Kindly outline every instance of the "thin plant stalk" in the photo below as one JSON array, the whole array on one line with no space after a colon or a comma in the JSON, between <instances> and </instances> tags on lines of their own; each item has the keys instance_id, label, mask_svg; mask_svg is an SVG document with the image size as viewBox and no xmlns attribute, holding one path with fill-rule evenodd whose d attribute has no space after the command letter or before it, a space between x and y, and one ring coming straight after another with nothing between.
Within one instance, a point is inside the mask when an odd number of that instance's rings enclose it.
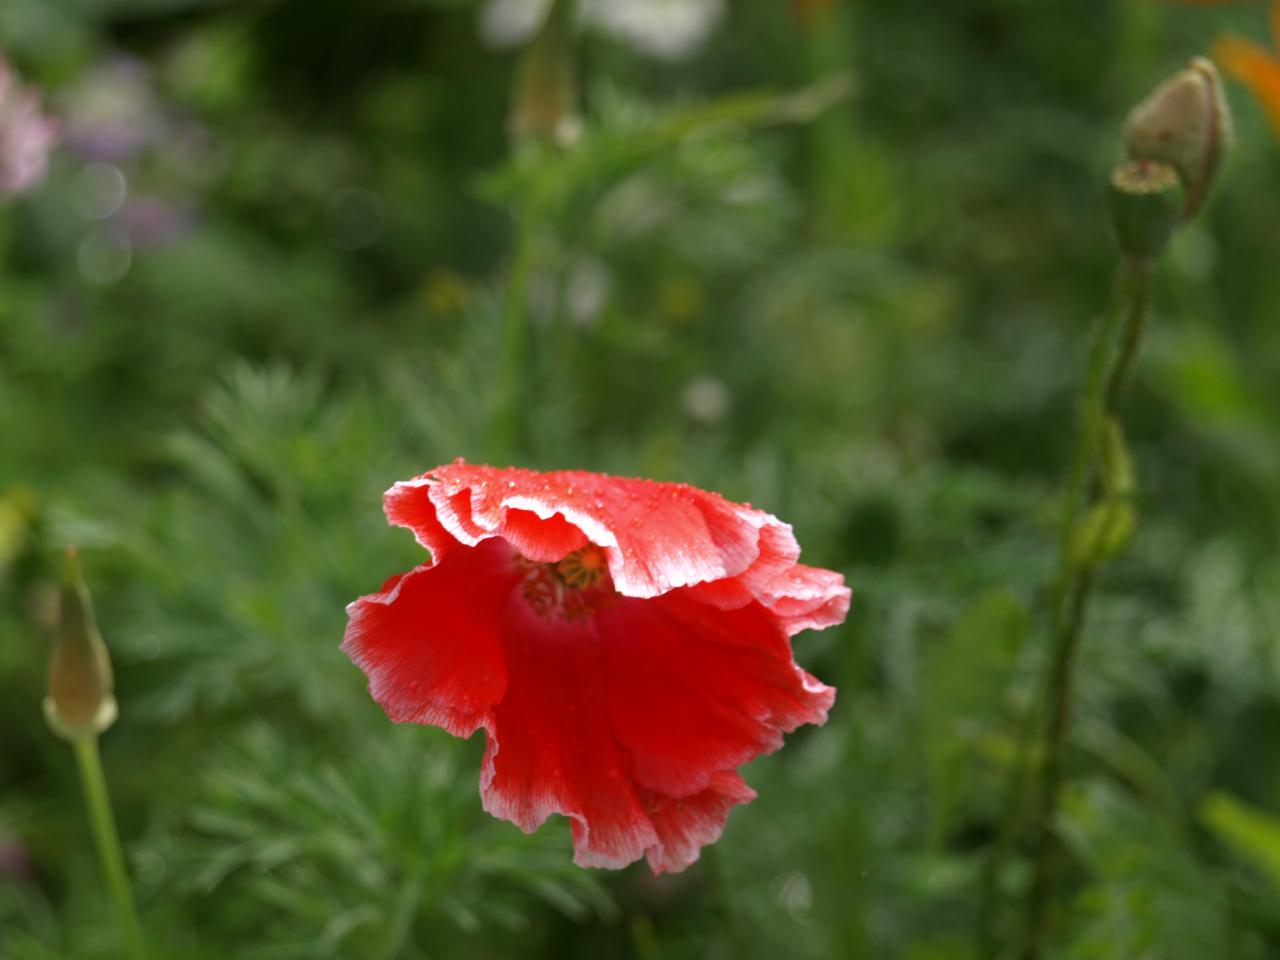
<instances>
[{"instance_id":1,"label":"thin plant stalk","mask_svg":"<svg viewBox=\"0 0 1280 960\"><path fill-rule=\"evenodd\" d=\"M1048 929L1048 908L1055 852L1053 828L1060 800L1063 767L1069 737L1079 648L1082 642L1097 565L1097 560L1078 561L1072 555L1077 516L1096 473L1104 419L1113 413L1140 346L1147 309L1149 269L1145 262L1128 260L1121 270L1120 310L1110 310L1096 341L1082 398L1080 437L1070 475L1062 544L1062 575L1055 591L1053 648L1047 682L1047 700L1050 712L1044 732L1040 806L1033 828L1033 874L1027 900L1028 934L1022 960L1035 960L1040 956ZM1118 357L1107 372L1107 359L1117 317L1123 314L1125 321Z\"/></svg>"},{"instance_id":2,"label":"thin plant stalk","mask_svg":"<svg viewBox=\"0 0 1280 960\"><path fill-rule=\"evenodd\" d=\"M554 0L538 33L526 49L517 68L510 122L515 162L532 172L551 158L544 151L553 150L568 137L575 124L576 96L572 42L573 0ZM507 464L519 445L527 390L530 285L537 265L538 241L548 209L545 178L538 176L525 185L525 194L513 207L515 242L503 305L500 370L496 387L496 403L490 428L488 456L492 464Z\"/></svg>"},{"instance_id":3,"label":"thin plant stalk","mask_svg":"<svg viewBox=\"0 0 1280 960\"><path fill-rule=\"evenodd\" d=\"M87 811L96 847L108 888L117 913L127 954L133 960L145 960L146 954L143 938L103 770L96 736L84 736L73 741L73 748L78 764Z\"/></svg>"},{"instance_id":4,"label":"thin plant stalk","mask_svg":"<svg viewBox=\"0 0 1280 960\"><path fill-rule=\"evenodd\" d=\"M395 960L402 955L408 942L424 890L426 867L424 863L418 863L409 870L403 881L396 902L396 906L383 955L386 960Z\"/></svg>"},{"instance_id":5,"label":"thin plant stalk","mask_svg":"<svg viewBox=\"0 0 1280 960\"><path fill-rule=\"evenodd\" d=\"M1142 326L1134 320L1135 311L1145 310L1145 274L1126 264L1121 271L1110 307L1094 329L1086 375L1079 402L1079 423L1076 445L1069 471L1061 521L1059 574L1052 593L1052 618L1055 630L1061 633L1069 612L1068 599L1072 591L1072 581L1079 568L1072 558L1072 543L1082 507L1086 502L1100 450L1104 420L1115 400L1115 365L1111 362L1123 317L1129 317L1125 327ZM1137 345L1134 341L1124 352L1130 364ZM1126 343L1132 343L1132 336L1125 335Z\"/></svg>"},{"instance_id":6,"label":"thin plant stalk","mask_svg":"<svg viewBox=\"0 0 1280 960\"><path fill-rule=\"evenodd\" d=\"M662 960L663 955L661 945L656 934L653 923L647 915L639 914L632 918L629 927L630 937L633 950L638 960Z\"/></svg>"},{"instance_id":7,"label":"thin plant stalk","mask_svg":"<svg viewBox=\"0 0 1280 960\"><path fill-rule=\"evenodd\" d=\"M1071 585L1072 566L1070 561L1071 539L1083 504L1087 481L1097 456L1102 413L1108 392L1108 368L1124 310L1123 276L1120 276L1105 312L1097 320L1092 328L1085 378L1078 401L1078 426L1076 443L1069 468L1061 524L1061 558L1050 601L1050 620L1056 630L1062 619ZM1029 799L1031 746L1044 706L1043 693L1028 709L1022 723L1002 810L999 831L984 867L978 923L978 942L984 956L992 955L996 947L994 912L998 897L999 874L1007 860Z\"/></svg>"},{"instance_id":8,"label":"thin plant stalk","mask_svg":"<svg viewBox=\"0 0 1280 960\"><path fill-rule=\"evenodd\" d=\"M529 289L534 270L536 246L536 216L531 203L517 214L515 249L503 307L501 363L497 392L497 402L491 429L488 455L491 462L497 465L508 463L518 442L524 396L526 392Z\"/></svg>"},{"instance_id":9,"label":"thin plant stalk","mask_svg":"<svg viewBox=\"0 0 1280 960\"><path fill-rule=\"evenodd\" d=\"M1063 512L1060 570L1050 592L1052 641L1042 702L1030 712L1011 777L1006 814L984 876L978 940L987 956L995 944L991 925L999 868L1020 826L1026 778L1024 767L1027 731L1037 728L1041 708L1048 711L1039 758L1041 775L1038 814L1032 822L1033 873L1026 904L1027 934L1019 954L1022 960L1039 960L1048 935L1053 864L1057 850L1054 833L1070 731L1077 664L1097 568L1126 541L1134 522L1132 510L1118 510L1132 491L1133 481L1116 408L1139 351L1146 320L1151 265L1164 253L1174 233L1198 212L1220 168L1231 139L1231 116L1216 68L1205 58L1194 58L1187 67L1162 83L1130 112L1124 126L1125 159L1114 167L1109 178L1107 200L1113 236L1120 252L1119 293L1095 331L1081 400L1080 427L1068 479ZM1082 518L1081 508L1092 501L1095 511Z\"/></svg>"},{"instance_id":10,"label":"thin plant stalk","mask_svg":"<svg viewBox=\"0 0 1280 960\"><path fill-rule=\"evenodd\" d=\"M747 937L734 898L731 880L719 848L712 844L702 849L701 857L705 864L712 886L713 898L717 908L718 918L727 942L729 956L736 960L745 960L749 954Z\"/></svg>"},{"instance_id":11,"label":"thin plant stalk","mask_svg":"<svg viewBox=\"0 0 1280 960\"><path fill-rule=\"evenodd\" d=\"M1146 261L1134 260L1128 262L1124 268L1130 283L1130 301L1128 309L1128 319L1121 346L1121 352L1109 378L1106 395L1107 411L1112 413L1116 411L1120 396L1129 377L1141 345L1148 313L1149 281L1150 266Z\"/></svg>"}]
</instances>

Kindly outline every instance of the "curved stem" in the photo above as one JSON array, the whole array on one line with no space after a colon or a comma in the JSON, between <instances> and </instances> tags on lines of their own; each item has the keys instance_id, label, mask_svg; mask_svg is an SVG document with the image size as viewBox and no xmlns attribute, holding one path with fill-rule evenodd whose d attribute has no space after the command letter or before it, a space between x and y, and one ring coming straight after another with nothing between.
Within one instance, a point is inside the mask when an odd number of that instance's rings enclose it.
<instances>
[{"instance_id":1,"label":"curved stem","mask_svg":"<svg viewBox=\"0 0 1280 960\"><path fill-rule=\"evenodd\" d=\"M1109 378L1106 393L1106 411L1114 412L1139 351L1146 324L1147 310L1149 262L1135 260L1127 263L1124 268L1130 279L1130 301L1128 311L1128 320L1121 347L1121 352Z\"/></svg>"},{"instance_id":2,"label":"curved stem","mask_svg":"<svg viewBox=\"0 0 1280 960\"><path fill-rule=\"evenodd\" d=\"M488 456L493 465L505 465L510 459L518 441L523 397L525 390L529 288L535 261L536 218L529 204L517 214L515 251L503 311L502 356L497 393L497 404L491 427Z\"/></svg>"},{"instance_id":3,"label":"curved stem","mask_svg":"<svg viewBox=\"0 0 1280 960\"><path fill-rule=\"evenodd\" d=\"M1061 521L1059 575L1052 594L1051 612L1055 630L1059 629L1066 611L1066 599L1070 593L1073 570L1071 542L1097 459L1104 418L1109 404L1109 386L1115 376L1108 377L1108 368L1121 319L1132 300L1130 278L1136 275L1122 268L1110 306L1095 326L1092 335L1086 377L1079 400L1079 423L1075 448L1069 471Z\"/></svg>"},{"instance_id":4,"label":"curved stem","mask_svg":"<svg viewBox=\"0 0 1280 960\"><path fill-rule=\"evenodd\" d=\"M663 953L652 922L648 916L643 914L637 914L631 920L629 927L631 943L635 954L638 960L661 960Z\"/></svg>"},{"instance_id":5,"label":"curved stem","mask_svg":"<svg viewBox=\"0 0 1280 960\"><path fill-rule=\"evenodd\" d=\"M1022 960L1035 960L1040 956L1048 929L1048 909L1055 849L1053 829L1062 788L1062 770L1069 737L1077 661L1097 566L1096 562L1079 563L1071 557L1076 518L1096 466L1104 419L1113 413L1139 349L1146 322L1149 264L1128 260L1121 269L1121 294L1098 332L1082 399L1080 437L1069 480L1067 512L1063 522L1061 572L1054 600L1054 640L1046 687L1050 713L1044 736L1041 803L1033 828L1034 871L1027 901L1028 935ZM1125 321L1121 347L1108 377L1105 373L1110 341L1114 339L1116 319L1123 313Z\"/></svg>"},{"instance_id":6,"label":"curved stem","mask_svg":"<svg viewBox=\"0 0 1280 960\"><path fill-rule=\"evenodd\" d=\"M72 741L78 763L87 810L96 846L110 893L116 908L127 953L134 960L145 960L145 948L104 775L96 736L88 736Z\"/></svg>"},{"instance_id":7,"label":"curved stem","mask_svg":"<svg viewBox=\"0 0 1280 960\"><path fill-rule=\"evenodd\" d=\"M1066 623L1050 665L1048 685L1052 697L1050 718L1045 735L1045 756L1042 777L1042 799L1037 821L1035 847L1033 852L1035 867L1028 896L1028 920L1029 936L1023 958L1029 960L1038 957L1047 931L1048 905L1054 852L1052 824L1056 814L1062 778L1062 768L1068 736L1074 692L1075 666L1093 581L1093 571L1087 568L1076 581L1071 592Z\"/></svg>"},{"instance_id":8,"label":"curved stem","mask_svg":"<svg viewBox=\"0 0 1280 960\"><path fill-rule=\"evenodd\" d=\"M1060 536L1060 568L1050 591L1050 620L1055 633L1059 630L1066 600L1071 590L1071 541L1097 454L1108 385L1107 368L1125 305L1124 276L1122 272L1105 312L1095 321L1090 337L1085 379L1078 401L1078 426L1075 445L1067 477ZM999 939L994 930L999 876L1012 850L1029 799L1031 746L1044 704L1043 693L1028 709L1020 728L1005 794L998 831L983 869L977 930L978 945L982 956L993 956Z\"/></svg>"},{"instance_id":9,"label":"curved stem","mask_svg":"<svg viewBox=\"0 0 1280 960\"><path fill-rule=\"evenodd\" d=\"M420 862L407 872L401 885L383 956L388 960L394 960L401 956L408 940L424 888L426 865Z\"/></svg>"}]
</instances>

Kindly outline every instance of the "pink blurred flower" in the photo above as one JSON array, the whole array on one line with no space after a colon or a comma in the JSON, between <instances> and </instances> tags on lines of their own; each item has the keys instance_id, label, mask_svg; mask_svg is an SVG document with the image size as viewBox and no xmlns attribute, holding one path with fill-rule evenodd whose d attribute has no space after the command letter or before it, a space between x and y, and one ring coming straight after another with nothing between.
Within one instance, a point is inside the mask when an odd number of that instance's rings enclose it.
<instances>
[{"instance_id":1,"label":"pink blurred flower","mask_svg":"<svg viewBox=\"0 0 1280 960\"><path fill-rule=\"evenodd\" d=\"M57 123L42 111L38 92L24 88L15 71L0 56L0 195L21 193L40 183L47 173L48 156L58 137Z\"/></svg>"}]
</instances>

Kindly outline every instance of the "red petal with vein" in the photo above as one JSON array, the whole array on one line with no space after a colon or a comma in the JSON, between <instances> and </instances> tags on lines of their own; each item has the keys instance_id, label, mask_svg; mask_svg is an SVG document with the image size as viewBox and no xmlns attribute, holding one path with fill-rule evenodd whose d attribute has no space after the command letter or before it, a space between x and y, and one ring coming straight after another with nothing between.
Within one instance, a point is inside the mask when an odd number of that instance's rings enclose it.
<instances>
[{"instance_id":1,"label":"red petal with vein","mask_svg":"<svg viewBox=\"0 0 1280 960\"><path fill-rule=\"evenodd\" d=\"M571 817L576 864L619 868L635 860L660 842L631 778L629 759L616 740L609 725L601 639L591 619L573 622L535 616L520 596L512 595L503 612L507 662L511 680L505 700L496 709L481 780L484 808L494 815L511 821L527 833L535 830L553 813Z\"/></svg>"},{"instance_id":2,"label":"red petal with vein","mask_svg":"<svg viewBox=\"0 0 1280 960\"><path fill-rule=\"evenodd\" d=\"M660 845L646 852L647 859L654 873L680 872L697 860L701 848L719 839L732 806L753 800L757 796L736 771L721 771L714 776L706 789L690 797L671 798L654 795L648 796L648 814L660 839Z\"/></svg>"},{"instance_id":3,"label":"red petal with vein","mask_svg":"<svg viewBox=\"0 0 1280 960\"><path fill-rule=\"evenodd\" d=\"M643 788L680 798L705 790L720 771L732 769L782 746L784 734L806 723L824 724L836 691L815 681L795 664L787 633L768 610L757 604L729 611L703 605L685 590L648 600L622 599L596 614L608 679L609 718L613 732L633 757L635 778Z\"/></svg>"},{"instance_id":4,"label":"red petal with vein","mask_svg":"<svg viewBox=\"0 0 1280 960\"><path fill-rule=\"evenodd\" d=\"M501 647L500 610L517 581L510 547L496 540L450 557L449 562L416 569L387 581L382 592L360 598L348 607L349 621L342 648L368 676L370 693L393 721L436 725L455 735L466 737L485 724L490 710L503 699L509 681Z\"/></svg>"},{"instance_id":5,"label":"red petal with vein","mask_svg":"<svg viewBox=\"0 0 1280 960\"><path fill-rule=\"evenodd\" d=\"M846 618L850 604L851 595L840 574L833 571L797 564L774 580L762 591L761 602L778 617L789 636L806 629L822 629L842 623Z\"/></svg>"}]
</instances>

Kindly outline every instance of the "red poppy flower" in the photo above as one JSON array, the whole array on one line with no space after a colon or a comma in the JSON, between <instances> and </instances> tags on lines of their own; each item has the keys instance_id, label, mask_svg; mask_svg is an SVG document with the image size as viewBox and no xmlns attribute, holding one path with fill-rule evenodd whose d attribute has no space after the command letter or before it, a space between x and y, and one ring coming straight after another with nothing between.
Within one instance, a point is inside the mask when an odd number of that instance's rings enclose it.
<instances>
[{"instance_id":1,"label":"red poppy flower","mask_svg":"<svg viewBox=\"0 0 1280 960\"><path fill-rule=\"evenodd\" d=\"M736 768L781 746L782 735L806 723L823 724L836 694L794 663L789 636L803 629L839 624L848 612L849 593L840 574L797 564L799 549L789 526L763 512L688 486L580 472L545 473L457 463L394 485L383 498L388 520L411 530L433 559L352 603L343 649L368 676L370 692L393 721L432 724L463 738L484 727L488 741L479 783L485 810L531 833L556 812L571 818L576 864L618 868L645 856L655 872L683 870L719 835L731 807L755 798Z\"/></svg>"}]
</instances>

